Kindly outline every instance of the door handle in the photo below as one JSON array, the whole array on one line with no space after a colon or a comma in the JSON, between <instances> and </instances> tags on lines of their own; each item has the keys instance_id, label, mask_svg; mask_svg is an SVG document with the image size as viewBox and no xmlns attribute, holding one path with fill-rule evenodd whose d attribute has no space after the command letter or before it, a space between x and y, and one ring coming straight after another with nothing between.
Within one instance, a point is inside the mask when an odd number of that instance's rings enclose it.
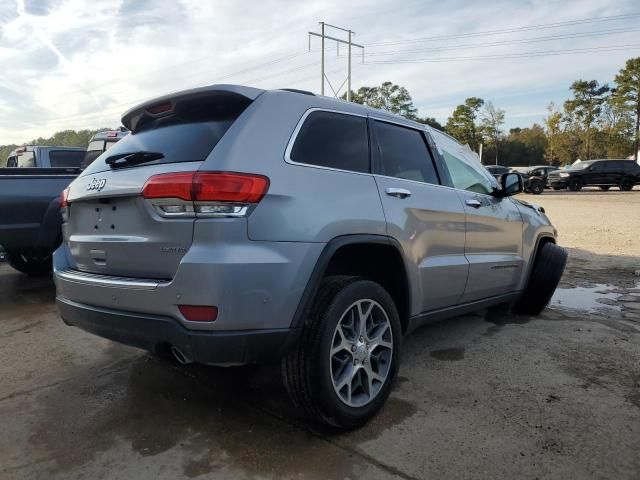
<instances>
[{"instance_id":1,"label":"door handle","mask_svg":"<svg viewBox=\"0 0 640 480\"><path fill-rule=\"evenodd\" d=\"M401 188L396 188L390 187L385 189L385 193L388 195L403 199L407 197L411 196L411 191Z\"/></svg>"},{"instance_id":2,"label":"door handle","mask_svg":"<svg viewBox=\"0 0 640 480\"><path fill-rule=\"evenodd\" d=\"M465 203L466 205L474 208L478 208L481 207L481 202L477 200L473 199L469 199L465 201Z\"/></svg>"}]
</instances>

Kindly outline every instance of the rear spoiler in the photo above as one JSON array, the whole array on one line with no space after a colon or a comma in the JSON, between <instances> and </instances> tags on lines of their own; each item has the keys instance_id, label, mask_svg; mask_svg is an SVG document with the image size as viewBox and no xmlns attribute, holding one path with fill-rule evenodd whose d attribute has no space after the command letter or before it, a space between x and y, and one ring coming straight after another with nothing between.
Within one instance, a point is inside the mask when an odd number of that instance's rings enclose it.
<instances>
[{"instance_id":1,"label":"rear spoiler","mask_svg":"<svg viewBox=\"0 0 640 480\"><path fill-rule=\"evenodd\" d=\"M121 120L123 125L134 133L150 121L179 112L181 104L198 102L198 100L215 100L224 103L250 103L265 91L255 88L236 85L226 85L222 84L197 88L170 94L150 100L136 106L124 113Z\"/></svg>"}]
</instances>

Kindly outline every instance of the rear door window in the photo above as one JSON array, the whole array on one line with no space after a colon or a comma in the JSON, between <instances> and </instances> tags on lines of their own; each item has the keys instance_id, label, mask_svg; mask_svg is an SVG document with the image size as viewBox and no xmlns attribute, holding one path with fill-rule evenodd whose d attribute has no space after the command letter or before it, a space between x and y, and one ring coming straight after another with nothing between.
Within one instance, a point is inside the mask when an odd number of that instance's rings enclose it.
<instances>
[{"instance_id":1,"label":"rear door window","mask_svg":"<svg viewBox=\"0 0 640 480\"><path fill-rule=\"evenodd\" d=\"M387 176L433 184L440 184L434 164L422 132L417 130L378 121L373 121L380 157L380 174Z\"/></svg>"},{"instance_id":2,"label":"rear door window","mask_svg":"<svg viewBox=\"0 0 640 480\"><path fill-rule=\"evenodd\" d=\"M356 172L370 172L370 167L367 125L366 118L352 115L333 112L315 111L308 115L299 131L292 148L289 157L294 162Z\"/></svg>"},{"instance_id":3,"label":"rear door window","mask_svg":"<svg viewBox=\"0 0 640 480\"><path fill-rule=\"evenodd\" d=\"M85 151L79 150L53 150L49 152L50 165L52 168L67 167L72 167L79 168L83 163L85 155Z\"/></svg>"}]
</instances>

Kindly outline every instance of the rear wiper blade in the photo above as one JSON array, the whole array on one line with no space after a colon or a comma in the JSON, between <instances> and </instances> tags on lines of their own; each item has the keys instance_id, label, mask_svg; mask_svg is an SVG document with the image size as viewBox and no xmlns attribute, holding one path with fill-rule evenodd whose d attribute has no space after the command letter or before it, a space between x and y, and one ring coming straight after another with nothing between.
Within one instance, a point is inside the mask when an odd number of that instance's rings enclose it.
<instances>
[{"instance_id":1,"label":"rear wiper blade","mask_svg":"<svg viewBox=\"0 0 640 480\"><path fill-rule=\"evenodd\" d=\"M143 151L139 151L135 152L131 152L112 155L106 159L106 163L112 167L110 168L116 168L124 166L140 164L164 158L164 154L159 152Z\"/></svg>"}]
</instances>

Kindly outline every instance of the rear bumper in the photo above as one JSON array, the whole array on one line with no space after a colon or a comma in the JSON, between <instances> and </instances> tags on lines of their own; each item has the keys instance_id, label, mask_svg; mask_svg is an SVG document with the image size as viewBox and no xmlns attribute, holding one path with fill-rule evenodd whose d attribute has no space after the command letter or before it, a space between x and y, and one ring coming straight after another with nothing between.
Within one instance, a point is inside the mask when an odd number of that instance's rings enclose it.
<instances>
[{"instance_id":1,"label":"rear bumper","mask_svg":"<svg viewBox=\"0 0 640 480\"><path fill-rule=\"evenodd\" d=\"M229 331L201 331L188 329L172 318L110 309L81 304L58 296L56 300L61 315L65 323L110 340L127 345L158 353L165 351L171 346L177 347L190 361L206 364L232 364L265 363L276 360L281 357L297 338L298 329L272 329Z\"/></svg>"},{"instance_id":2,"label":"rear bumper","mask_svg":"<svg viewBox=\"0 0 640 480\"><path fill-rule=\"evenodd\" d=\"M305 287L324 244L295 242L222 242L205 238L201 243L195 242L182 260L174 277L169 280L146 279L96 274L78 271L73 263L69 247L65 244L54 253L54 277L58 297L79 304L104 309L172 319L187 330L224 332L233 331L276 330L289 328ZM189 322L179 310L179 305L193 305L216 306L219 312L215 322Z\"/></svg>"}]
</instances>

